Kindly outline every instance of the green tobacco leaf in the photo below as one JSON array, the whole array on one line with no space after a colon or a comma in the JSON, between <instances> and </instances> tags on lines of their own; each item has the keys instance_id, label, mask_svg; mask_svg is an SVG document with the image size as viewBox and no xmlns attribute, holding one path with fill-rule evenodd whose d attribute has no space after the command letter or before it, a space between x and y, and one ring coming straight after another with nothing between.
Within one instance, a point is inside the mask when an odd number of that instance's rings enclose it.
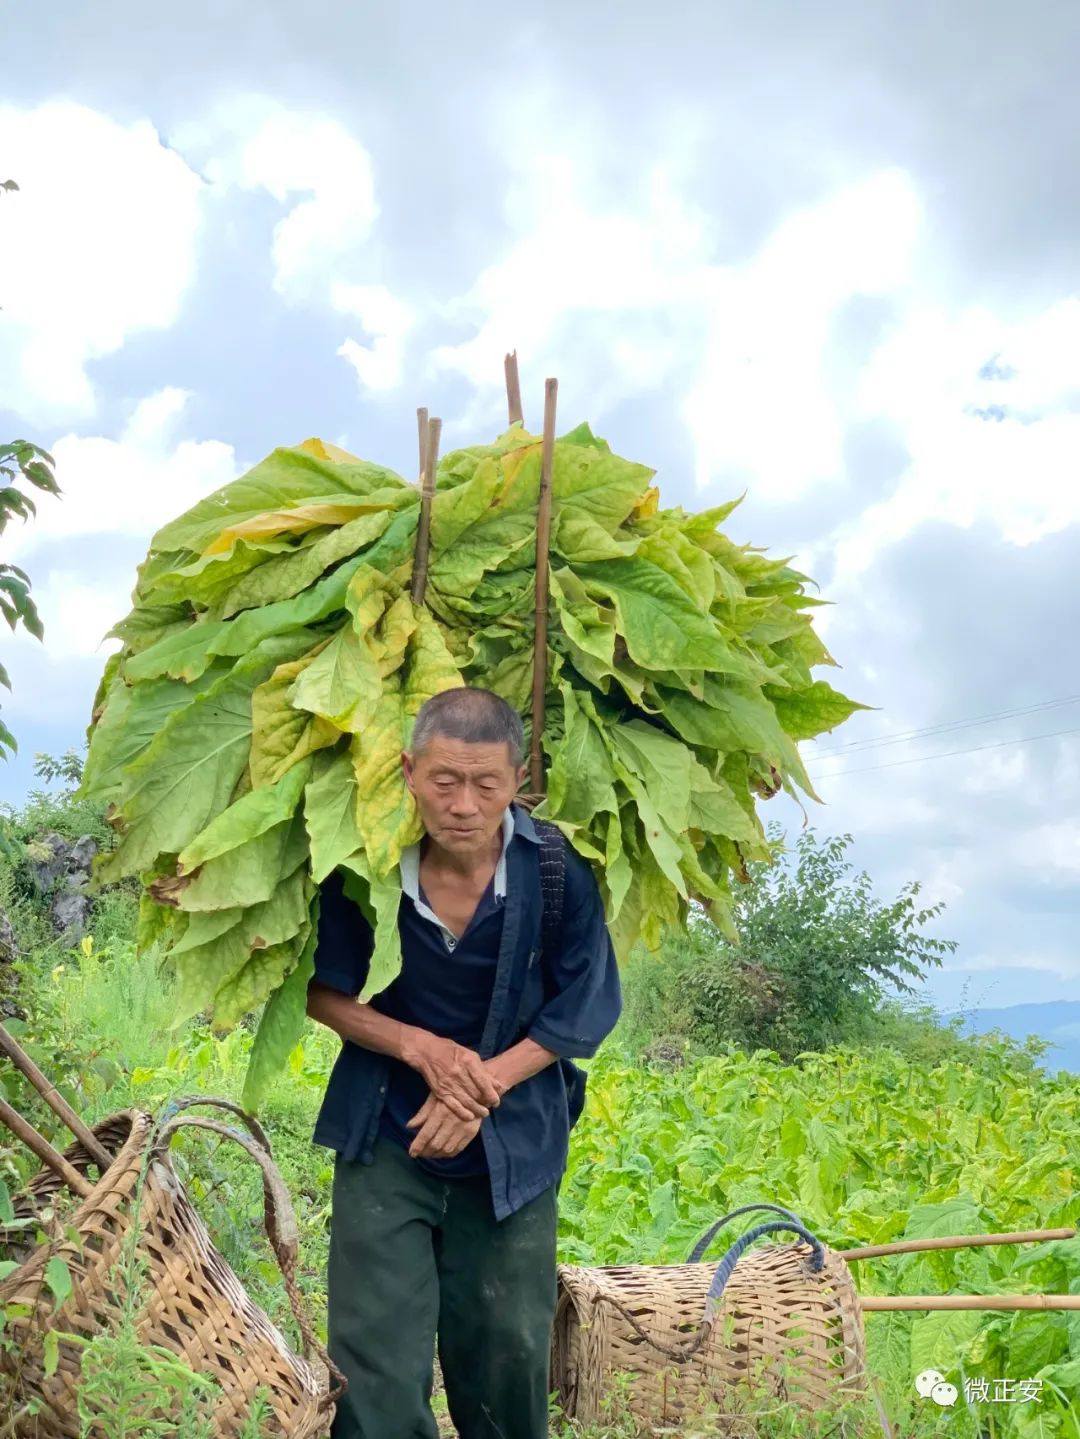
<instances>
[{"instance_id":1,"label":"green tobacco leaf","mask_svg":"<svg viewBox=\"0 0 1080 1439\"><path fill-rule=\"evenodd\" d=\"M255 950L265 951L294 939L307 925L309 908L308 881L302 867L297 869L285 880L278 883L269 899L250 907L193 916L183 940L170 952L177 983L170 1003L174 1027L213 1004L217 994L239 979Z\"/></svg>"},{"instance_id":2,"label":"green tobacco leaf","mask_svg":"<svg viewBox=\"0 0 1080 1439\"><path fill-rule=\"evenodd\" d=\"M380 679L377 650L349 624L343 627L297 679L292 690L291 703L294 708L312 713L330 722L337 731L352 733L362 730L369 721L378 699Z\"/></svg>"},{"instance_id":3,"label":"green tobacco leaf","mask_svg":"<svg viewBox=\"0 0 1080 1439\"><path fill-rule=\"evenodd\" d=\"M983 1322L982 1316L974 1311L961 1310L957 1311L940 1311L916 1315L912 1323L910 1354L913 1375L929 1368L938 1369L945 1373L955 1372L964 1348L975 1337Z\"/></svg>"},{"instance_id":4,"label":"green tobacco leaf","mask_svg":"<svg viewBox=\"0 0 1080 1439\"><path fill-rule=\"evenodd\" d=\"M190 913L232 909L237 906L254 905L270 899L281 879L292 872L307 857L308 847L302 814L298 811L225 852L204 862L188 881L181 880L175 895L180 908Z\"/></svg>"},{"instance_id":5,"label":"green tobacco leaf","mask_svg":"<svg viewBox=\"0 0 1080 1439\"><path fill-rule=\"evenodd\" d=\"M245 963L218 988L213 997L213 1020L216 1029L230 1029L275 991L294 968L308 941L311 927L306 927L291 938L275 945L252 949Z\"/></svg>"},{"instance_id":6,"label":"green tobacco leaf","mask_svg":"<svg viewBox=\"0 0 1080 1439\"><path fill-rule=\"evenodd\" d=\"M107 800L116 796L123 788L125 770L136 761L154 740L171 716L191 703L230 669L229 661L223 661L190 684L166 678L133 685L118 677L114 679L106 695L102 715L93 729L79 791L80 797Z\"/></svg>"},{"instance_id":7,"label":"green tobacco leaf","mask_svg":"<svg viewBox=\"0 0 1080 1439\"><path fill-rule=\"evenodd\" d=\"M780 691L767 686L764 692L773 705L780 725L790 738L797 741L813 738L822 733L831 730L849 718L855 711L872 708L849 699L836 691L824 681L816 681L806 689L793 691Z\"/></svg>"},{"instance_id":8,"label":"green tobacco leaf","mask_svg":"<svg viewBox=\"0 0 1080 1439\"><path fill-rule=\"evenodd\" d=\"M313 877L319 884L346 858L360 848L362 841L356 818L357 788L352 756L347 752L319 756L305 796L305 821L311 849L311 867Z\"/></svg>"},{"instance_id":9,"label":"green tobacco leaf","mask_svg":"<svg viewBox=\"0 0 1080 1439\"><path fill-rule=\"evenodd\" d=\"M577 566L577 574L590 592L612 600L617 614L617 627L634 662L652 670L708 670L738 675L746 673L747 663L722 636L711 619L703 615L672 577L653 563L638 557Z\"/></svg>"},{"instance_id":10,"label":"green tobacco leaf","mask_svg":"<svg viewBox=\"0 0 1080 1439\"><path fill-rule=\"evenodd\" d=\"M352 743L352 755L358 800L356 817L364 848L374 876L382 879L397 865L402 849L418 840L422 833L414 799L404 784L400 755L407 742L407 724L399 675L393 675L386 681L371 720L361 734L355 736Z\"/></svg>"},{"instance_id":11,"label":"green tobacco leaf","mask_svg":"<svg viewBox=\"0 0 1080 1439\"><path fill-rule=\"evenodd\" d=\"M291 537L270 538L259 541L239 540L224 552L206 553L187 563L183 563L154 576L142 591L143 597L156 604L166 604L180 600L188 600L197 605L210 607L243 578L275 555L292 552L295 545Z\"/></svg>"},{"instance_id":12,"label":"green tobacco leaf","mask_svg":"<svg viewBox=\"0 0 1080 1439\"><path fill-rule=\"evenodd\" d=\"M628 461L594 444L577 445L565 442L555 448L552 479L553 512L559 516L564 508L586 517L611 534L628 518L649 487L655 471L645 466Z\"/></svg>"},{"instance_id":13,"label":"green tobacco leaf","mask_svg":"<svg viewBox=\"0 0 1080 1439\"><path fill-rule=\"evenodd\" d=\"M343 862L343 868L359 878L363 883L365 896L362 906L374 915L374 945L368 980L359 998L364 1002L381 991L397 977L401 966L401 952L398 914L402 892L400 874L396 868L382 878L377 876L363 851L359 851Z\"/></svg>"},{"instance_id":14,"label":"green tobacco leaf","mask_svg":"<svg viewBox=\"0 0 1080 1439\"><path fill-rule=\"evenodd\" d=\"M667 823L674 832L681 833L688 825L691 790L691 753L685 746L644 721L634 720L627 724L612 725L609 730L610 740L623 763L641 778L655 806L663 810Z\"/></svg>"},{"instance_id":15,"label":"green tobacco leaf","mask_svg":"<svg viewBox=\"0 0 1080 1439\"><path fill-rule=\"evenodd\" d=\"M565 682L561 687L564 707L564 734L553 755L548 775L548 789L545 813L573 823L589 824L602 810L617 812L616 777L607 746L599 729L579 705L572 687Z\"/></svg>"},{"instance_id":16,"label":"green tobacco leaf","mask_svg":"<svg viewBox=\"0 0 1080 1439\"><path fill-rule=\"evenodd\" d=\"M250 779L256 788L274 783L302 759L337 743L342 734L332 722L295 707L293 701L294 687L297 679L314 660L328 641L324 641L298 660L278 666L272 675L254 690L252 700L252 743L249 761Z\"/></svg>"},{"instance_id":17,"label":"green tobacco leaf","mask_svg":"<svg viewBox=\"0 0 1080 1439\"><path fill-rule=\"evenodd\" d=\"M254 687L296 646L295 636L270 640L182 709L171 715L156 737L127 772L121 810L125 828L119 843L94 873L108 883L152 866L160 853L178 853L226 807L245 764L251 742L251 697Z\"/></svg>"},{"instance_id":18,"label":"green tobacco leaf","mask_svg":"<svg viewBox=\"0 0 1080 1439\"><path fill-rule=\"evenodd\" d=\"M292 819L311 771L311 762L306 760L296 765L279 781L266 787L252 790L221 813L179 855L180 870L189 872L209 860L236 849L245 842L261 835L284 822Z\"/></svg>"},{"instance_id":19,"label":"green tobacco leaf","mask_svg":"<svg viewBox=\"0 0 1080 1439\"><path fill-rule=\"evenodd\" d=\"M297 964L265 1005L253 1045L243 1091L243 1106L250 1113L257 1113L266 1094L274 1081L284 1070L288 1056L302 1036L306 1019L307 988L314 971L314 958L318 927L318 902L316 898L308 938Z\"/></svg>"},{"instance_id":20,"label":"green tobacco leaf","mask_svg":"<svg viewBox=\"0 0 1080 1439\"><path fill-rule=\"evenodd\" d=\"M481 462L472 478L459 488L438 493L433 500L431 524L432 558L429 569L429 582L438 589L452 594L470 595L485 574L530 543L534 543L536 503L539 490L539 452L536 446L512 452L498 461L489 458Z\"/></svg>"},{"instance_id":21,"label":"green tobacco leaf","mask_svg":"<svg viewBox=\"0 0 1080 1439\"><path fill-rule=\"evenodd\" d=\"M645 786L633 772L629 770L617 759L614 764L616 776L621 781L632 798L640 815L645 841L663 875L682 897L686 898L685 884L680 869L681 856L677 839L659 813Z\"/></svg>"},{"instance_id":22,"label":"green tobacco leaf","mask_svg":"<svg viewBox=\"0 0 1080 1439\"><path fill-rule=\"evenodd\" d=\"M393 512L388 508L362 515L318 538L301 549L270 558L238 579L219 599L222 616L227 618L242 610L288 599L306 589L340 561L358 555L388 528Z\"/></svg>"},{"instance_id":23,"label":"green tobacco leaf","mask_svg":"<svg viewBox=\"0 0 1080 1439\"><path fill-rule=\"evenodd\" d=\"M362 461L345 464L321 459L298 448L280 448L242 477L207 497L154 535L150 548L156 551L188 549L201 553L227 526L258 518L266 513L345 494L360 496L377 490L404 486L405 482L391 471Z\"/></svg>"}]
</instances>

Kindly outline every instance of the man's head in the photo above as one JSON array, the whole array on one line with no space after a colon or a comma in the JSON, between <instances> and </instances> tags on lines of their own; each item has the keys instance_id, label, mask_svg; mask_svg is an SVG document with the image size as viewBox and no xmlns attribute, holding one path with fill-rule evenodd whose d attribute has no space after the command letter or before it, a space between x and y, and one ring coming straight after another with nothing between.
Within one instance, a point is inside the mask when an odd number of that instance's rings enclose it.
<instances>
[{"instance_id":1,"label":"man's head","mask_svg":"<svg viewBox=\"0 0 1080 1439\"><path fill-rule=\"evenodd\" d=\"M456 854L485 854L499 832L505 810L517 792L525 775L523 725L517 711L499 696L485 689L463 687L442 692L423 704L415 722L410 749L401 755L405 780L415 798L425 831L436 845Z\"/></svg>"}]
</instances>

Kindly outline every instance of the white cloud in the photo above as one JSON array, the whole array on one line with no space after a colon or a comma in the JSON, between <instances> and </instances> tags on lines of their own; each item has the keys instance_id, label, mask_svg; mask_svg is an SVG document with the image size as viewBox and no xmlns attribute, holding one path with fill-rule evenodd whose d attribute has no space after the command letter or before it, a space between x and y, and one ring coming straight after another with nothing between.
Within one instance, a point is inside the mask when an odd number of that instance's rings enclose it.
<instances>
[{"instance_id":1,"label":"white cloud","mask_svg":"<svg viewBox=\"0 0 1080 1439\"><path fill-rule=\"evenodd\" d=\"M1011 971L1050 975L1064 981L1073 980L1080 976L1080 958L1051 950L1030 950L1009 954L965 954L963 958L944 962L941 967L945 973L986 973L998 971ZM1025 1002L1023 996L1000 1002L1005 1005ZM993 1007L993 1001L982 1000L985 1007Z\"/></svg>"},{"instance_id":2,"label":"white cloud","mask_svg":"<svg viewBox=\"0 0 1080 1439\"><path fill-rule=\"evenodd\" d=\"M52 553L56 542L89 535L125 535L137 538L144 549L154 531L204 496L235 478L239 471L233 447L217 440L177 440L175 433L190 397L185 391L167 387L138 403L119 439L67 434L52 446L62 498L41 497L36 518L24 525L9 526L5 534L5 557L21 559L48 544Z\"/></svg>"},{"instance_id":3,"label":"white cloud","mask_svg":"<svg viewBox=\"0 0 1080 1439\"><path fill-rule=\"evenodd\" d=\"M343 342L337 353L352 365L362 386L371 391L380 392L396 388L402 381L406 341L416 322L416 313L382 285L354 285L338 282L332 286L331 299L335 309L355 315L372 342L370 346L364 346L350 338Z\"/></svg>"},{"instance_id":4,"label":"white cloud","mask_svg":"<svg viewBox=\"0 0 1080 1439\"><path fill-rule=\"evenodd\" d=\"M1025 832L1020 840L1013 845L1013 861L1017 866L1033 870L1044 879L1075 884L1080 878L1080 824L1068 819L1035 826Z\"/></svg>"},{"instance_id":5,"label":"white cloud","mask_svg":"<svg viewBox=\"0 0 1080 1439\"><path fill-rule=\"evenodd\" d=\"M293 301L324 296L337 266L353 258L370 236L379 211L375 196L374 171L369 153L338 120L322 114L294 111L264 96L250 95L234 99L201 121L182 127L172 139L182 153L196 157L216 192L224 196L233 188L266 190L287 212L273 228L274 288Z\"/></svg>"},{"instance_id":6,"label":"white cloud","mask_svg":"<svg viewBox=\"0 0 1080 1439\"><path fill-rule=\"evenodd\" d=\"M447 319L472 321L476 332L466 341L436 350L433 368L462 374L472 382L478 397L464 424L488 422L499 401L503 354L516 347L531 366L559 363L565 372L567 352L578 352L582 335L596 360L590 374L576 378L588 383L591 416L631 394L669 383L684 388L682 412L696 449L695 478L701 488L721 479L730 487L752 477L756 493L784 499L840 472L843 426L828 370L828 347L837 312L852 296L890 293L908 283L921 214L914 188L906 174L889 170L839 188L820 202L795 213L743 264L722 264L715 259L715 238L705 217L681 192L676 158L663 158L644 175L641 193L598 204L584 162L564 154L536 154L510 192L506 213L514 238L508 253L480 273L470 290L444 308Z\"/></svg>"},{"instance_id":7,"label":"white cloud","mask_svg":"<svg viewBox=\"0 0 1080 1439\"><path fill-rule=\"evenodd\" d=\"M406 341L415 324L415 312L381 284L355 281L356 273L370 273L375 262L370 242L379 213L373 163L368 151L339 120L323 114L299 112L259 94L236 98L199 122L182 127L173 138L183 153L196 156L218 199L237 190L265 190L286 211L274 227L271 242L274 290L290 302L320 304L358 319L369 344L347 336L336 352L354 368L362 388L376 393L394 389L401 383Z\"/></svg>"},{"instance_id":8,"label":"white cloud","mask_svg":"<svg viewBox=\"0 0 1080 1439\"><path fill-rule=\"evenodd\" d=\"M103 663L108 654L119 647L119 642L102 638L130 609L130 597L135 573L97 572L90 581L67 569L48 569L44 575L34 575L34 595L45 630L45 651L50 664L75 658L98 657ZM38 644L31 637L22 636L23 645Z\"/></svg>"},{"instance_id":9,"label":"white cloud","mask_svg":"<svg viewBox=\"0 0 1080 1439\"><path fill-rule=\"evenodd\" d=\"M2 347L0 351L0 392L5 406L36 426L90 416L97 406L88 363L118 351L132 334L173 325L193 274L195 244L200 222L200 180L178 155L166 148L149 120L124 125L92 109L67 102L51 102L30 110L0 106L0 147L6 174L19 183L21 191L4 195L0 240Z\"/></svg>"},{"instance_id":10,"label":"white cloud","mask_svg":"<svg viewBox=\"0 0 1080 1439\"><path fill-rule=\"evenodd\" d=\"M1006 542L1023 547L1080 522L1080 494L1075 457L1080 453L1080 298L1067 297L1040 313L1009 324L987 310L923 310L910 316L895 336L877 351L863 378L861 399L866 412L884 415L901 427L911 462L893 493L857 516L837 537L837 560L842 582L855 582L881 550L905 538L921 524L932 520L964 528L988 520Z\"/></svg>"}]
</instances>

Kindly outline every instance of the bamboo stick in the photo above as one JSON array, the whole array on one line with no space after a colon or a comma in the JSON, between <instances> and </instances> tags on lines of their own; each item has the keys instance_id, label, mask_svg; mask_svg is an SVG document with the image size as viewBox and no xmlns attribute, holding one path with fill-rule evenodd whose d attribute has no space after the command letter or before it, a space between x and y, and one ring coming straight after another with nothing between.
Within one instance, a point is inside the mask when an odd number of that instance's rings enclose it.
<instances>
[{"instance_id":1,"label":"bamboo stick","mask_svg":"<svg viewBox=\"0 0 1080 1439\"><path fill-rule=\"evenodd\" d=\"M87 1197L94 1187L31 1125L5 1100L0 1099L0 1120L50 1169L74 1192L82 1197Z\"/></svg>"},{"instance_id":2,"label":"bamboo stick","mask_svg":"<svg viewBox=\"0 0 1080 1439\"><path fill-rule=\"evenodd\" d=\"M507 394L509 423L523 423L523 414L517 356L515 351L505 356L504 364Z\"/></svg>"},{"instance_id":3,"label":"bamboo stick","mask_svg":"<svg viewBox=\"0 0 1080 1439\"><path fill-rule=\"evenodd\" d=\"M549 586L549 565L553 467L558 381L552 377L545 381L545 404L542 457L537 526L536 553L536 617L532 706L531 787L536 794L544 792L544 774L541 741L544 727L547 677L547 633Z\"/></svg>"},{"instance_id":4,"label":"bamboo stick","mask_svg":"<svg viewBox=\"0 0 1080 1439\"><path fill-rule=\"evenodd\" d=\"M1076 1230L1069 1228L1054 1229L962 1236L949 1236L899 1242L837 1251L838 1257L848 1262L874 1257L913 1252L987 1245L1021 1243L1072 1239L1076 1234Z\"/></svg>"},{"instance_id":5,"label":"bamboo stick","mask_svg":"<svg viewBox=\"0 0 1080 1439\"><path fill-rule=\"evenodd\" d=\"M414 603L422 604L426 587L430 541L430 518L441 433L441 418L431 418L428 423L421 483L421 505L411 595Z\"/></svg>"},{"instance_id":6,"label":"bamboo stick","mask_svg":"<svg viewBox=\"0 0 1080 1439\"><path fill-rule=\"evenodd\" d=\"M421 407L417 409L418 443L419 456L417 473L422 481L426 468L426 452L429 418L427 408Z\"/></svg>"},{"instance_id":7,"label":"bamboo stick","mask_svg":"<svg viewBox=\"0 0 1080 1439\"><path fill-rule=\"evenodd\" d=\"M30 1082L57 1116L80 1142L95 1161L103 1173L112 1164L112 1157L89 1128L78 1116L55 1087L47 1078L4 1026L0 1023L0 1049Z\"/></svg>"},{"instance_id":8,"label":"bamboo stick","mask_svg":"<svg viewBox=\"0 0 1080 1439\"><path fill-rule=\"evenodd\" d=\"M916 1310L922 1311L947 1310L1080 1310L1080 1294L1074 1295L1022 1295L860 1296L860 1308L865 1312Z\"/></svg>"}]
</instances>

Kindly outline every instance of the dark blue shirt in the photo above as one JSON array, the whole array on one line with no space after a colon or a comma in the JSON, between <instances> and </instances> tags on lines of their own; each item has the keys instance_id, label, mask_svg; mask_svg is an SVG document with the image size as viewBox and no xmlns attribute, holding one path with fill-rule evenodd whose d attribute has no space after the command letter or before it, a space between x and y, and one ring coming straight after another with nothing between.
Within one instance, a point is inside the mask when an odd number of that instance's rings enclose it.
<instances>
[{"instance_id":1,"label":"dark blue shirt","mask_svg":"<svg viewBox=\"0 0 1080 1439\"><path fill-rule=\"evenodd\" d=\"M496 899L493 876L465 932L456 940L447 940L439 926L420 914L412 900L403 894L399 912L399 929L403 954L410 956L397 978L371 1002L376 1009L405 1024L415 1026L475 1050L480 1046L493 991L503 924L503 899ZM385 1106L381 1116L379 1133L408 1149L419 1130L407 1126L428 1098L428 1089L422 1074L404 1062L391 1058ZM487 1172L487 1161L480 1133L457 1155L447 1158L422 1158L416 1162L434 1175L473 1176ZM421 887L418 897L427 902Z\"/></svg>"},{"instance_id":2,"label":"dark blue shirt","mask_svg":"<svg viewBox=\"0 0 1080 1439\"><path fill-rule=\"evenodd\" d=\"M561 939L553 954L542 956L539 838L529 815L512 806L514 830L506 851L506 897L497 915L474 919L478 937L492 918L500 922L493 975L479 1040L471 1046L485 1059L500 1054L527 1037L558 1055L560 1060L509 1090L481 1126L479 1135L489 1175L496 1219L507 1217L563 1177L570 1134L584 1104L585 1074L572 1060L592 1056L622 1012L619 976L596 881L588 864L566 844L566 885ZM346 1041L333 1070L315 1130L314 1141L337 1151L346 1161L372 1162L394 1068L391 1059ZM344 894L340 879L332 875L322 886L314 980L353 997L363 990L369 971L374 936L361 911ZM409 914L413 904L403 896L399 920L402 943L402 976L417 974L426 966ZM452 1010L447 1016L433 1009L427 1027L440 1034L464 1017ZM395 981L371 1001L381 1011L394 1002ZM409 980L398 991L421 999Z\"/></svg>"}]
</instances>

